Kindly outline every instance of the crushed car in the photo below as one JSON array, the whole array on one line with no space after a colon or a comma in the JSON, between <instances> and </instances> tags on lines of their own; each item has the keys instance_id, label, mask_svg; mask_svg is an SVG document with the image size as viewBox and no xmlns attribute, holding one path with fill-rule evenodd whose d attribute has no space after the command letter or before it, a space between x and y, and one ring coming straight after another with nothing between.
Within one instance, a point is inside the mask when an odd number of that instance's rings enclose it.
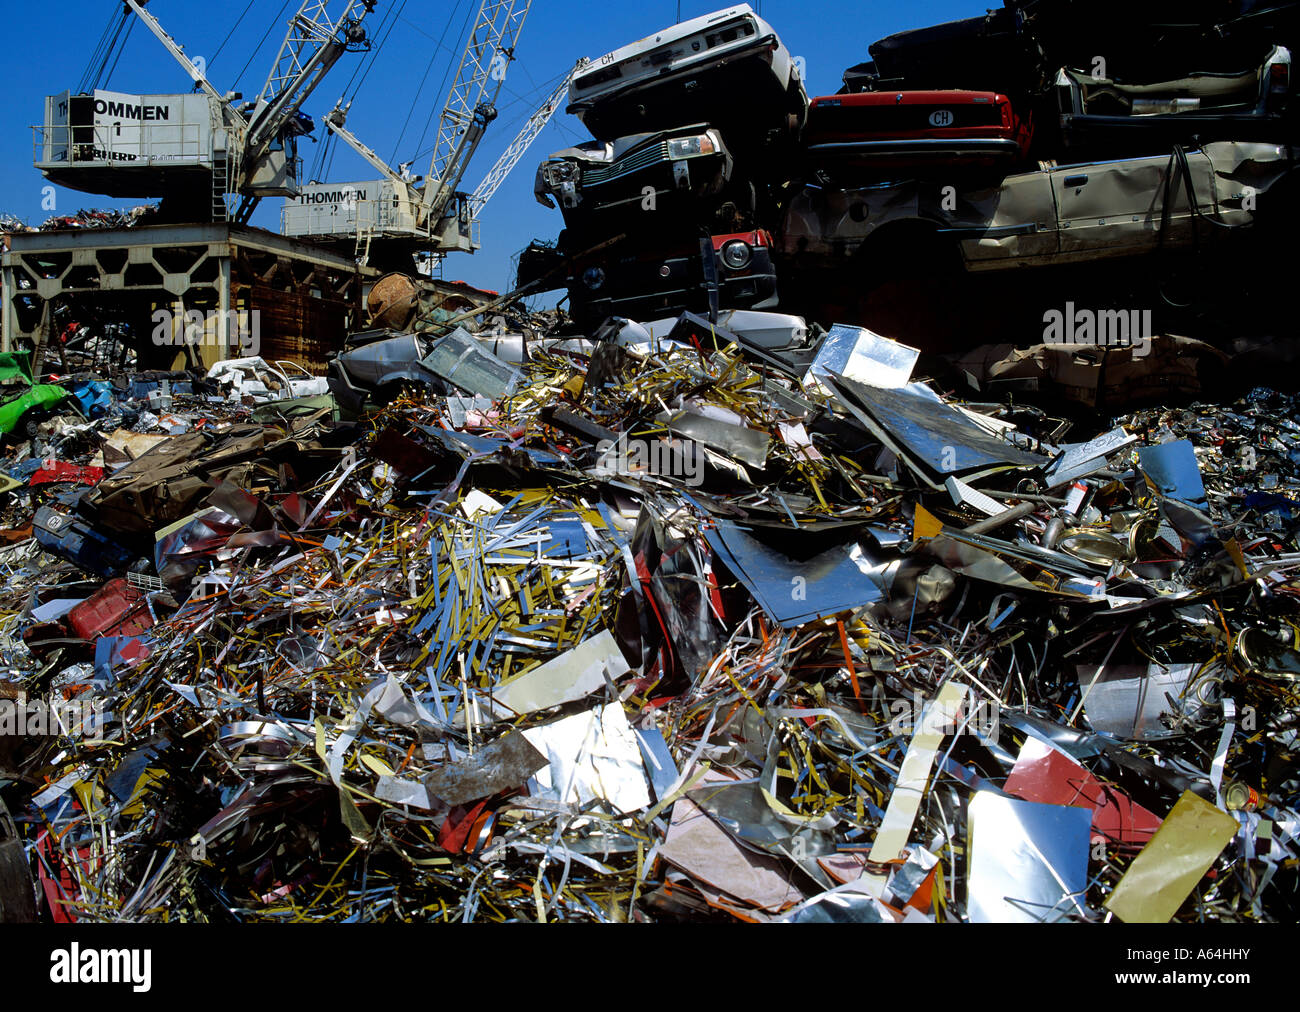
<instances>
[{"instance_id":1,"label":"crushed car","mask_svg":"<svg viewBox=\"0 0 1300 1012\"><path fill-rule=\"evenodd\" d=\"M667 215L694 210L695 202L725 195L732 184L734 161L718 130L702 123L670 130L624 137L611 141L592 141L554 153L539 165L535 185L536 200L548 208L559 206L570 229L584 230L597 218L606 229L622 219L650 210ZM752 188L737 181L735 198L752 205Z\"/></svg>"},{"instance_id":2,"label":"crushed car","mask_svg":"<svg viewBox=\"0 0 1300 1012\"><path fill-rule=\"evenodd\" d=\"M895 242L906 229L911 250L936 261L955 249L966 271L983 271L1114 258L1212 242L1239 228L1253 224L1272 187L1290 179L1294 163L1290 147L1260 143L1212 142L1201 149L1146 157L1058 166L1008 175L999 184L958 188L954 199L946 199L942 189L913 180L847 189L805 186L790 200L782 240L782 253L809 265L816 259L831 263L854 257L883 262L900 256Z\"/></svg>"},{"instance_id":3,"label":"crushed car","mask_svg":"<svg viewBox=\"0 0 1300 1012\"><path fill-rule=\"evenodd\" d=\"M851 69L855 87L871 91L950 89L989 89L1015 96L1035 55L1017 29L1017 20L1010 10L989 10L983 15L899 32L874 42L868 47L872 62Z\"/></svg>"},{"instance_id":4,"label":"crushed car","mask_svg":"<svg viewBox=\"0 0 1300 1012\"><path fill-rule=\"evenodd\" d=\"M577 116L597 140L611 140L628 135L680 126L683 110L690 109L693 119L717 125L734 151L751 151L773 141L793 140L807 117L807 96L794 59L773 28L744 3L678 24L597 59L571 83L567 111Z\"/></svg>"},{"instance_id":5,"label":"crushed car","mask_svg":"<svg viewBox=\"0 0 1300 1012\"><path fill-rule=\"evenodd\" d=\"M514 389L520 378L520 369L489 351L487 346L497 347L502 343L494 336L481 340L459 327L439 337L427 332L402 333L382 328L350 335L342 351L332 357L328 366L328 381L335 400L351 414L359 414L369 405L384 405L395 399L406 386L418 385L435 394L449 394L457 387L471 394L499 398ZM522 340L516 346L522 358Z\"/></svg>"},{"instance_id":6,"label":"crushed car","mask_svg":"<svg viewBox=\"0 0 1300 1012\"><path fill-rule=\"evenodd\" d=\"M736 309L768 309L779 303L777 275L773 259L774 239L768 231L757 230L743 233L729 233L698 240L652 241L641 246L615 247L600 265L589 265L569 281L570 312L576 320L595 324L610 316L645 319L721 307Z\"/></svg>"},{"instance_id":7,"label":"crushed car","mask_svg":"<svg viewBox=\"0 0 1300 1012\"><path fill-rule=\"evenodd\" d=\"M71 392L57 384L34 383L27 354L18 352L2 352L0 356L0 436L29 440L36 435L41 423L61 410L77 412L77 401Z\"/></svg>"},{"instance_id":8,"label":"crushed car","mask_svg":"<svg viewBox=\"0 0 1300 1012\"><path fill-rule=\"evenodd\" d=\"M1285 137L1288 125L1284 114L1291 94L1291 53L1286 47L1274 46L1261 64L1235 72L1196 72L1170 81L1120 81L1082 69L1062 68L1055 79L1061 114L1062 136L1067 149L1104 148L1110 153L1167 150L1174 144L1214 140L1249 140L1276 141Z\"/></svg>"},{"instance_id":9,"label":"crushed car","mask_svg":"<svg viewBox=\"0 0 1300 1012\"><path fill-rule=\"evenodd\" d=\"M329 360L327 378L330 391L341 406L349 412L358 413L369 403L384 403L396 397L405 384L428 383L439 393L437 381L419 367L419 362L428 354L432 344L432 338L426 334L396 331L384 328L355 333L348 337L342 350Z\"/></svg>"},{"instance_id":10,"label":"crushed car","mask_svg":"<svg viewBox=\"0 0 1300 1012\"><path fill-rule=\"evenodd\" d=\"M327 378L315 376L298 363L287 361L268 362L259 356L221 360L208 369L207 378L230 392L228 396L237 402L248 398L257 403L320 396L328 392Z\"/></svg>"},{"instance_id":11,"label":"crushed car","mask_svg":"<svg viewBox=\"0 0 1300 1012\"><path fill-rule=\"evenodd\" d=\"M92 574L105 578L114 577L129 570L141 572L148 568L148 560L144 553L131 545L121 543L87 523L76 511L84 492L69 493L38 509L32 521L34 537L42 549Z\"/></svg>"},{"instance_id":12,"label":"crushed car","mask_svg":"<svg viewBox=\"0 0 1300 1012\"><path fill-rule=\"evenodd\" d=\"M1027 157L1032 137L1032 117L1019 117L1007 96L994 92L934 90L924 91L873 92L816 97L811 101L803 148L806 162L839 178L852 173L941 173L949 176L955 171L972 168L1008 167Z\"/></svg>"}]
</instances>

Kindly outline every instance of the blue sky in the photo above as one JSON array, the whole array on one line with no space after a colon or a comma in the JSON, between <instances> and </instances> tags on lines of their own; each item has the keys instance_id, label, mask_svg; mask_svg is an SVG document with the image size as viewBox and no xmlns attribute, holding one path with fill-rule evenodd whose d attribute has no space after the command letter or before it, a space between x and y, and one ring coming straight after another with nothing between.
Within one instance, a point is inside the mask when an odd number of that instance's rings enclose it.
<instances>
[{"instance_id":1,"label":"blue sky","mask_svg":"<svg viewBox=\"0 0 1300 1012\"><path fill-rule=\"evenodd\" d=\"M381 0L366 22L372 34L393 25L380 54L361 85L347 125L391 164L415 158L415 172L427 171L433 130L460 53L462 27L478 0ZM105 24L122 9L117 0L49 0L39 4L4 4L9 55L1 72L6 100L0 108L0 210L37 225L53 213L42 209L43 176L32 166L32 127L42 116L44 96L77 87ZM499 112L466 175L467 189L475 187L545 95L580 56L595 57L675 23L679 6L683 20L725 7L725 0L690 2L591 3L574 0L534 0L498 103ZM996 0L830 0L824 3L771 0L756 5L793 53L805 59L810 95L836 91L844 68L868 59L867 44L892 32L980 14ZM191 57L204 57L209 77L220 91L238 87L250 99L259 92L298 0L230 0L226 3L200 3L193 0L153 0L148 7ZM477 254L449 256L444 275L496 290L506 290L514 277L510 258L534 237L553 240L561 227L560 214L536 204L531 190L536 165L547 153L588 139L579 120L559 112L482 213L482 248ZM190 91L190 80L142 23L135 25L109 83L112 90L146 94ZM362 57L351 53L341 60L308 101L304 111L316 118L328 111L352 79ZM374 170L340 142L326 181L374 179ZM134 203L59 188L56 213ZM280 198L264 200L252 223L278 232ZM306 176L317 167L320 145L305 141L300 148Z\"/></svg>"}]
</instances>

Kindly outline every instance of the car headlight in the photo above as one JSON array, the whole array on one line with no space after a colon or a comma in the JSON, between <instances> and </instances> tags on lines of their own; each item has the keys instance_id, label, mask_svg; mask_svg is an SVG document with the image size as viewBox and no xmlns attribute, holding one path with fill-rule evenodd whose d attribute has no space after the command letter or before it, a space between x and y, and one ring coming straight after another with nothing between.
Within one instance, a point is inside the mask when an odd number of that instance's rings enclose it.
<instances>
[{"instance_id":1,"label":"car headlight","mask_svg":"<svg viewBox=\"0 0 1300 1012\"><path fill-rule=\"evenodd\" d=\"M548 186L556 190L567 184L572 184L577 182L579 178L579 171L577 166L569 162L554 162L543 166L543 177Z\"/></svg>"},{"instance_id":2,"label":"car headlight","mask_svg":"<svg viewBox=\"0 0 1300 1012\"><path fill-rule=\"evenodd\" d=\"M586 269L582 276L583 283L590 290L595 291L601 288L605 282L606 278L605 271L601 268L592 266Z\"/></svg>"},{"instance_id":3,"label":"car headlight","mask_svg":"<svg viewBox=\"0 0 1300 1012\"><path fill-rule=\"evenodd\" d=\"M723 245L720 251L720 258L725 266L734 270L741 270L749 266L753 256L753 251L750 245L742 240L731 240Z\"/></svg>"},{"instance_id":4,"label":"car headlight","mask_svg":"<svg viewBox=\"0 0 1300 1012\"><path fill-rule=\"evenodd\" d=\"M697 135L689 137L677 138L668 141L668 148L670 157L677 159L693 157L715 153L716 148L711 137L707 135Z\"/></svg>"}]
</instances>

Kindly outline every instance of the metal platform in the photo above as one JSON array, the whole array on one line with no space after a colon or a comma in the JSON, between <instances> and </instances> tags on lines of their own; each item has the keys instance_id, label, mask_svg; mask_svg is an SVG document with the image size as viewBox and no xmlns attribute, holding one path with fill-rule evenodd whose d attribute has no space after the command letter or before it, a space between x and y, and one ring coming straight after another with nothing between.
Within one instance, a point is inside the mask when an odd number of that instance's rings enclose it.
<instances>
[{"instance_id":1,"label":"metal platform","mask_svg":"<svg viewBox=\"0 0 1300 1012\"><path fill-rule=\"evenodd\" d=\"M224 223L163 225L111 230L71 230L13 234L0 266L0 348L42 347L50 336L53 306L69 305L74 318L129 323L137 337L137 347L157 368L170 366L169 351L184 352L173 335L159 331L158 312L163 309L182 321L194 310L205 315L211 326L192 350L205 364L247 352L248 338L255 325L261 354L270 358L294 360L309 368L323 369L328 354L341 346L344 336L364 322L364 285L378 275L344 256L257 228Z\"/></svg>"}]
</instances>

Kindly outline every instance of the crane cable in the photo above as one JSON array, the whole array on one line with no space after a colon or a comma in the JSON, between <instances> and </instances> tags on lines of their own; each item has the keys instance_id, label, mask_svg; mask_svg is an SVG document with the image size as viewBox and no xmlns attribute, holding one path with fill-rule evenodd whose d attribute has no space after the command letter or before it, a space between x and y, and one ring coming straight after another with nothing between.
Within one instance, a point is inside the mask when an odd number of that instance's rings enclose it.
<instances>
[{"instance_id":1,"label":"crane cable","mask_svg":"<svg viewBox=\"0 0 1300 1012\"><path fill-rule=\"evenodd\" d=\"M441 34L431 51L431 55L406 117L402 128L389 159L390 165L395 159L410 123L411 117L418 103L429 75L440 54L446 35L450 28L460 3L453 7Z\"/></svg>"},{"instance_id":2,"label":"crane cable","mask_svg":"<svg viewBox=\"0 0 1300 1012\"><path fill-rule=\"evenodd\" d=\"M95 67L98 62L102 68L102 57L106 46L111 45L110 38L115 39L114 28L114 16L111 14L91 54L77 87L77 93L84 93L92 81ZM124 8L123 15L129 12Z\"/></svg>"},{"instance_id":3,"label":"crane cable","mask_svg":"<svg viewBox=\"0 0 1300 1012\"><path fill-rule=\"evenodd\" d=\"M445 95L447 91L447 82L450 75L458 72L459 66L454 54L458 50L463 51L469 44L469 33L472 33L472 22L476 15L476 10L472 2L468 7L464 24L458 37L456 50L453 50L453 59L449 62L447 70L440 84L437 94ZM430 107L430 112L416 147L421 147L436 114L440 115L442 110L435 105ZM412 162L421 156L417 154L413 157ZM464 47L460 44L462 37L465 41ZM438 147L436 139L432 151Z\"/></svg>"},{"instance_id":4,"label":"crane cable","mask_svg":"<svg viewBox=\"0 0 1300 1012\"><path fill-rule=\"evenodd\" d=\"M208 62L209 66L214 63L231 38L253 6L254 0L249 0L249 2Z\"/></svg>"},{"instance_id":5,"label":"crane cable","mask_svg":"<svg viewBox=\"0 0 1300 1012\"><path fill-rule=\"evenodd\" d=\"M354 69L353 74L344 90L345 94L350 89L354 99L373 68L391 33L406 6L407 0L402 0L396 11L390 6L373 35L378 41L370 50L366 57L361 60ZM358 73L362 75L357 82ZM356 86L352 88L355 80Z\"/></svg>"},{"instance_id":6,"label":"crane cable","mask_svg":"<svg viewBox=\"0 0 1300 1012\"><path fill-rule=\"evenodd\" d=\"M335 134L327 129L324 137L317 151L310 178L310 182L320 182L327 178L323 173L328 156L332 162L332 151L335 139Z\"/></svg>"},{"instance_id":7,"label":"crane cable","mask_svg":"<svg viewBox=\"0 0 1300 1012\"><path fill-rule=\"evenodd\" d=\"M127 21L131 16L130 8L124 7L115 27L111 14L108 22L92 55L78 87L79 94L98 87L108 62L117 46Z\"/></svg>"},{"instance_id":8,"label":"crane cable","mask_svg":"<svg viewBox=\"0 0 1300 1012\"><path fill-rule=\"evenodd\" d=\"M123 34L111 67L110 66L104 79L104 85L107 87L125 50L130 35L135 25L135 19L132 19Z\"/></svg>"},{"instance_id":9,"label":"crane cable","mask_svg":"<svg viewBox=\"0 0 1300 1012\"><path fill-rule=\"evenodd\" d=\"M388 6L375 32L375 37L384 36L354 68L352 75L341 92L338 105L345 108L355 97L360 88L360 82L353 89L353 85L364 65L366 76L391 32L390 17L394 8ZM335 143L336 135L327 128L313 168L312 178L319 181L329 178L337 148ZM385 31L385 24L389 25L387 35ZM363 74L361 84L366 79ZM350 90L352 98L347 98ZM401 4L404 8L406 0Z\"/></svg>"},{"instance_id":10,"label":"crane cable","mask_svg":"<svg viewBox=\"0 0 1300 1012\"><path fill-rule=\"evenodd\" d=\"M240 81L250 68L254 60L265 45L272 32L281 20L291 0L285 0L279 12L267 29L257 47L253 49L248 60L237 76L232 86L237 90Z\"/></svg>"},{"instance_id":11,"label":"crane cable","mask_svg":"<svg viewBox=\"0 0 1300 1012\"><path fill-rule=\"evenodd\" d=\"M356 98L378 59L406 5L407 0L402 0L396 9L389 5L374 35L378 41L356 66L340 98L340 105L347 106ZM337 149L335 135L328 129L314 167L319 171L313 173L314 178L321 180L328 178Z\"/></svg>"}]
</instances>

